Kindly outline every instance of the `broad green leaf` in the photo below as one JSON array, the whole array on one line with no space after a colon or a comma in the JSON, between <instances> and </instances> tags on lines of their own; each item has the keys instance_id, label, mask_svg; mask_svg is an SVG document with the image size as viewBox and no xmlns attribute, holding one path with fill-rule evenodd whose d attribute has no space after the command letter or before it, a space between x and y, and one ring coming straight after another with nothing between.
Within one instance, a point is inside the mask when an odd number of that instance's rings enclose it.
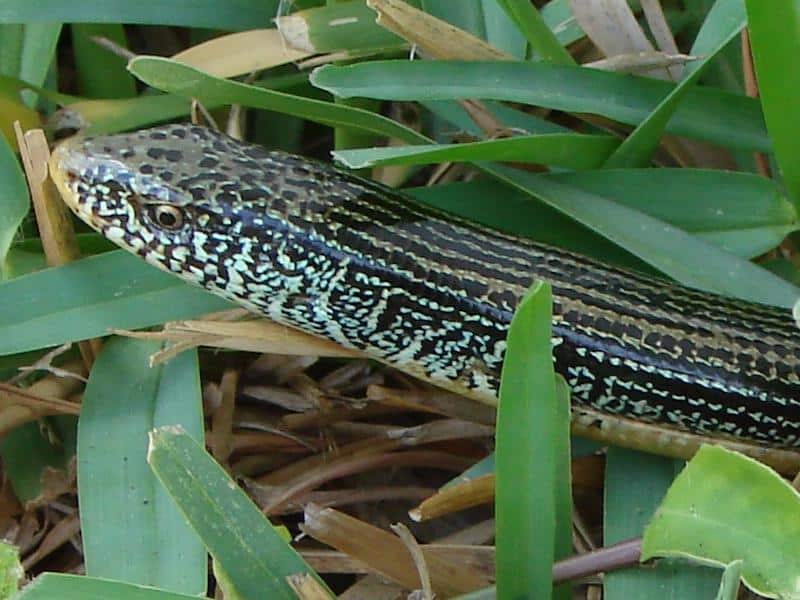
<instances>
[{"instance_id":1,"label":"broad green leaf","mask_svg":"<svg viewBox=\"0 0 800 600\"><path fill-rule=\"evenodd\" d=\"M615 168L645 166L656 149L664 131L679 105L699 77L703 70L744 26L746 21L742 0L717 0L698 35L692 54L703 57L686 65L683 78L658 105L653 112L644 119L619 147L605 164L605 168Z\"/></svg>"},{"instance_id":2,"label":"broad green leaf","mask_svg":"<svg viewBox=\"0 0 800 600\"><path fill-rule=\"evenodd\" d=\"M569 394L557 394L551 354L551 327L552 301L549 283L536 283L517 308L507 338L507 349L502 372L498 410L495 459L496 489L495 493L497 586L501 597L550 598L552 593L552 562L571 552L571 509L569 455ZM569 597L569 590L558 590L559 597Z\"/></svg>"},{"instance_id":3,"label":"broad green leaf","mask_svg":"<svg viewBox=\"0 0 800 600\"><path fill-rule=\"evenodd\" d=\"M640 537L666 493L668 488L683 465L682 461L610 446L607 452L603 507L603 545L608 546L623 541ZM719 583L719 571L713 568L692 566L676 561L663 561L654 567L641 569L625 569L607 573L603 579L603 595L606 600L627 600L631 598L657 598L667 600L708 600L714 595Z\"/></svg>"},{"instance_id":4,"label":"broad green leaf","mask_svg":"<svg viewBox=\"0 0 800 600\"><path fill-rule=\"evenodd\" d=\"M659 220L605 198L519 170L483 163L480 168L501 180L526 192L584 224L681 283L693 288L776 306L791 307L800 295L800 289L748 261L740 259Z\"/></svg>"},{"instance_id":5,"label":"broad green leaf","mask_svg":"<svg viewBox=\"0 0 800 600\"><path fill-rule=\"evenodd\" d=\"M196 440L203 440L203 420L199 377L196 351L185 352L165 365L151 368L148 358L162 347L159 343L123 338L113 338L107 342L94 365L84 394L78 432L78 492L81 511L81 525L86 572L90 576L127 581L195 595L204 594L207 585L206 554L202 544L149 469L146 458L148 432L155 426L180 424Z\"/></svg>"},{"instance_id":6,"label":"broad green leaf","mask_svg":"<svg viewBox=\"0 0 800 600\"><path fill-rule=\"evenodd\" d=\"M98 578L66 574L44 573L24 588L14 600L93 600L197 600L199 596L175 593L144 586Z\"/></svg>"},{"instance_id":7,"label":"broad green leaf","mask_svg":"<svg viewBox=\"0 0 800 600\"><path fill-rule=\"evenodd\" d=\"M774 144L775 156L780 167L784 183L795 205L800 205L800 154L797 150L797 141L800 134L800 125L796 117L797 108L800 103L800 72L787 63L800 54L800 3L794 0L774 3L746 0L748 22L752 49L761 100L770 136Z\"/></svg>"},{"instance_id":8,"label":"broad green leaf","mask_svg":"<svg viewBox=\"0 0 800 600\"><path fill-rule=\"evenodd\" d=\"M327 65L312 72L310 80L314 85L342 97L360 96L388 100L426 101L474 98L504 100L570 112L596 114L632 125L641 123L675 87L669 82L593 69L543 63L502 62L403 61L377 61L346 66ZM710 88L696 87L689 90L667 125L666 132L709 141L733 148L769 152L771 147L758 102L753 99Z\"/></svg>"},{"instance_id":9,"label":"broad green leaf","mask_svg":"<svg viewBox=\"0 0 800 600\"><path fill-rule=\"evenodd\" d=\"M193 68L171 60L157 57L141 56L130 61L128 68L133 74L147 84L173 94L194 98L211 105L236 104L284 113L335 127L349 127L397 138L410 143L428 142L426 137L392 120L369 111L265 89L212 76Z\"/></svg>"},{"instance_id":10,"label":"broad green leaf","mask_svg":"<svg viewBox=\"0 0 800 600\"><path fill-rule=\"evenodd\" d=\"M333 157L351 168L363 168L377 165L412 164L490 160L538 163L576 169L588 169L600 167L618 145L619 141L611 136L563 133L523 136L458 144L437 144L333 151Z\"/></svg>"},{"instance_id":11,"label":"broad green leaf","mask_svg":"<svg viewBox=\"0 0 800 600\"><path fill-rule=\"evenodd\" d=\"M244 600L267 598L294 600L296 596L285 580L288 575L302 573L310 574L325 587L324 583L282 537L241 489L201 446L179 427L161 427L151 431L148 460L152 469L204 543L210 553L224 571L239 597Z\"/></svg>"},{"instance_id":12,"label":"broad green leaf","mask_svg":"<svg viewBox=\"0 0 800 600\"><path fill-rule=\"evenodd\" d=\"M717 446L703 446L675 480L653 519L644 532L642 547L642 561L659 556L686 557L708 564L726 565L737 559L743 560L742 577L746 585L758 593L770 597L799 598L800 592L800 494L774 471L752 459Z\"/></svg>"},{"instance_id":13,"label":"broad green leaf","mask_svg":"<svg viewBox=\"0 0 800 600\"><path fill-rule=\"evenodd\" d=\"M7 305L16 307L14 311L0 311L0 355L12 354L107 335L112 328L133 329L151 326L171 320L191 318L232 307L230 303L158 270L125 251L121 250L82 259L61 267L52 268L16 278L0 285L0 296Z\"/></svg>"},{"instance_id":14,"label":"broad green leaf","mask_svg":"<svg viewBox=\"0 0 800 600\"><path fill-rule=\"evenodd\" d=\"M221 4L214 0L173 0L168 4L155 0L141 0L134 2L127 0L104 0L101 7L92 2L65 2L61 0L5 0L0 7L0 23L50 23L55 22L116 23L174 25L220 29L243 29L269 26L272 18L276 16L279 0L229 0Z\"/></svg>"}]
</instances>

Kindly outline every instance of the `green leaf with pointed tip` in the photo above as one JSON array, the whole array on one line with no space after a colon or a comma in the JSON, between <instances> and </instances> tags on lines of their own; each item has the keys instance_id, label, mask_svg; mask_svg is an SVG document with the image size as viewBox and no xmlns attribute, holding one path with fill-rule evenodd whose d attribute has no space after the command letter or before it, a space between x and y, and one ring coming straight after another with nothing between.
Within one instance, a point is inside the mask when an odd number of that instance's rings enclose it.
<instances>
[{"instance_id":1,"label":"green leaf with pointed tip","mask_svg":"<svg viewBox=\"0 0 800 600\"><path fill-rule=\"evenodd\" d=\"M688 92L699 77L703 70L728 43L745 26L746 18L742 0L717 0L704 23L694 47L690 53L703 57L686 65L683 78L658 105L636 128L617 149L605 164L605 168L617 168L643 166L647 164L658 145L668 123Z\"/></svg>"},{"instance_id":2,"label":"green leaf with pointed tip","mask_svg":"<svg viewBox=\"0 0 800 600\"><path fill-rule=\"evenodd\" d=\"M207 557L202 544L147 466L147 435L153 426L180 424L194 439L202 440L204 432L197 355L195 350L183 353L166 364L150 368L149 357L162 348L161 343L125 338L113 338L106 343L93 367L83 397L78 432L78 493L81 510L81 525L86 571L88 575L145 584L177 592L200 595L207 590Z\"/></svg>"},{"instance_id":3,"label":"green leaf with pointed tip","mask_svg":"<svg viewBox=\"0 0 800 600\"><path fill-rule=\"evenodd\" d=\"M772 597L798 598L800 594L800 494L774 471L752 459L718 446L707 445L702 447L675 480L651 522L645 530L642 543L642 561L659 556L686 557L709 564L726 565L737 559L743 560L742 577L746 585L758 593Z\"/></svg>"},{"instance_id":4,"label":"green leaf with pointed tip","mask_svg":"<svg viewBox=\"0 0 800 600\"><path fill-rule=\"evenodd\" d=\"M668 82L581 67L525 62L375 61L345 66L328 65L315 69L310 76L311 83L340 97L358 96L388 100L426 101L431 100L453 100L474 98L504 100L570 112L596 114L632 125L640 124L676 86ZM771 152L771 145L757 100L709 88L695 87L690 89L666 126L667 132L713 142L733 148Z\"/></svg>"},{"instance_id":5,"label":"green leaf with pointed tip","mask_svg":"<svg viewBox=\"0 0 800 600\"><path fill-rule=\"evenodd\" d=\"M327 590L321 579L287 543L243 491L200 445L179 427L161 427L151 431L148 459L152 469L178 505L213 557L225 572L228 581L242 600L269 598L293 600L297 597L285 579L289 574L309 573Z\"/></svg>"},{"instance_id":6,"label":"green leaf with pointed tip","mask_svg":"<svg viewBox=\"0 0 800 600\"><path fill-rule=\"evenodd\" d=\"M502 597L523 597L550 598L552 591L552 562L571 552L571 513L569 441L569 396L565 386L559 386L561 393L557 393L551 355L551 326L552 300L549 283L536 282L516 310L507 338L507 349L502 371L497 422L495 465L496 482L495 501L497 548L497 585ZM558 589L559 598L569 590Z\"/></svg>"},{"instance_id":7,"label":"green leaf with pointed tip","mask_svg":"<svg viewBox=\"0 0 800 600\"><path fill-rule=\"evenodd\" d=\"M796 114L800 99L800 73L795 67L789 67L788 62L800 54L800 4L795 0L780 2L769 2L746 0L747 13L752 52L754 60L760 96L771 138L775 148L775 154L784 182L795 204L800 206L800 153L796 150L800 127Z\"/></svg>"},{"instance_id":8,"label":"green leaf with pointed tip","mask_svg":"<svg viewBox=\"0 0 800 600\"><path fill-rule=\"evenodd\" d=\"M119 250L82 259L63 266L35 272L0 284L0 297L16 310L0 311L0 356L108 335L113 328L133 329L151 326L171 320L191 318L232 307L230 303L158 270L128 252Z\"/></svg>"},{"instance_id":9,"label":"green leaf with pointed tip","mask_svg":"<svg viewBox=\"0 0 800 600\"><path fill-rule=\"evenodd\" d=\"M591 169L601 166L619 144L618 140L610 136L600 135L563 134L557 133L453 144L432 144L411 146L371 148L333 151L333 157L348 166L355 169L379 165L439 163L447 162L491 160L521 162L531 162L574 169Z\"/></svg>"},{"instance_id":10,"label":"green leaf with pointed tip","mask_svg":"<svg viewBox=\"0 0 800 600\"><path fill-rule=\"evenodd\" d=\"M428 138L411 129L383 116L365 110L270 90L213 76L178 62L159 57L141 56L130 61L128 68L136 77L149 85L167 92L189 98L195 98L210 105L235 104L279 112L307 119L319 123L336 127L349 127L391 137L396 137L410 143L428 142Z\"/></svg>"},{"instance_id":11,"label":"green leaf with pointed tip","mask_svg":"<svg viewBox=\"0 0 800 600\"><path fill-rule=\"evenodd\" d=\"M800 295L800 289L752 263L734 256L662 221L602 197L526 172L494 164L480 163L480 168L501 180L537 198L594 230L681 283L694 288L756 302L790 308Z\"/></svg>"}]
</instances>

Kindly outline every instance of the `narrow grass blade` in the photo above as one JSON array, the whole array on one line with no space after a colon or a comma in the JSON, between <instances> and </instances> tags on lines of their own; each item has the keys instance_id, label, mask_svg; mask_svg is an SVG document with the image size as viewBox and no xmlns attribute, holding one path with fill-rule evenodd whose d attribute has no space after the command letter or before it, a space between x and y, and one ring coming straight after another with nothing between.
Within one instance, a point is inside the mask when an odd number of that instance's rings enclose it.
<instances>
[{"instance_id":1,"label":"narrow grass blade","mask_svg":"<svg viewBox=\"0 0 800 600\"><path fill-rule=\"evenodd\" d=\"M668 488L683 465L683 461L676 460L620 448L610 447L607 453L603 509L603 546L609 546L622 541L640 537L666 493ZM608 573L603 577L603 593L605 600L622 600L653 597L686 600L707 600L713 596L719 584L719 572L714 568L690 566L676 561L664 562L653 567L642 569L626 569Z\"/></svg>"},{"instance_id":2,"label":"narrow grass blade","mask_svg":"<svg viewBox=\"0 0 800 600\"><path fill-rule=\"evenodd\" d=\"M191 100L182 96L167 94L155 94L153 95L143 95L130 98L95 100L88 99L72 100L67 103L70 110L75 112L81 120L88 124L85 130L86 135L98 135L140 128L151 124L169 120L190 114ZM305 81L305 76L300 73L281 77L275 77L255 84L268 89L281 89ZM210 109L220 107L224 102L206 102L206 107Z\"/></svg>"},{"instance_id":3,"label":"narrow grass blade","mask_svg":"<svg viewBox=\"0 0 800 600\"><path fill-rule=\"evenodd\" d=\"M502 373L497 425L495 463L496 482L497 586L501 597L550 598L552 593L552 566L554 561L571 548L570 526L571 522L570 480L569 461L569 402L556 393L550 341L552 301L549 283L536 283L528 293L516 311L507 339L508 347ZM566 531L567 541L562 539Z\"/></svg>"},{"instance_id":4,"label":"narrow grass blade","mask_svg":"<svg viewBox=\"0 0 800 600\"><path fill-rule=\"evenodd\" d=\"M743 564L743 560L735 560L725 567L716 599L717 600L736 600L739 596L740 583Z\"/></svg>"},{"instance_id":5,"label":"narrow grass blade","mask_svg":"<svg viewBox=\"0 0 800 600\"><path fill-rule=\"evenodd\" d=\"M136 86L134 80L125 68L126 63L125 59L98 45L93 38L99 36L110 40L122 47L127 47L127 41L123 25L117 23L99 24L76 23L71 25L72 43L76 66L76 75L81 94L91 98L126 98L136 96Z\"/></svg>"},{"instance_id":6,"label":"narrow grass blade","mask_svg":"<svg viewBox=\"0 0 800 600\"><path fill-rule=\"evenodd\" d=\"M18 229L30 206L28 190L22 171L14 153L4 138L0 137L0 198L4 198L0 205L0 281L4 278L5 264L7 254Z\"/></svg>"},{"instance_id":7,"label":"narrow grass blade","mask_svg":"<svg viewBox=\"0 0 800 600\"><path fill-rule=\"evenodd\" d=\"M776 306L791 307L800 295L800 289L748 261L742 260L663 222L599 196L581 191L529 173L501 166L483 163L480 168L505 182L531 194L613 241L684 285L716 293ZM701 263L697 257L704 257Z\"/></svg>"},{"instance_id":8,"label":"narrow grass blade","mask_svg":"<svg viewBox=\"0 0 800 600\"><path fill-rule=\"evenodd\" d=\"M605 168L617 168L643 166L647 164L658 145L665 128L687 93L697 80L704 69L744 26L746 21L742 0L717 0L708 15L698 36L701 43L691 53L701 55L702 58L687 65L684 77L659 104L651 114L639 124L606 162Z\"/></svg>"},{"instance_id":9,"label":"narrow grass blade","mask_svg":"<svg viewBox=\"0 0 800 600\"><path fill-rule=\"evenodd\" d=\"M787 62L800 55L800 2L790 1L773 3L754 0L746 0L747 13L752 50L761 100L770 135L774 146L776 159L780 167L784 183L795 205L800 204L800 155L797 151L797 140L800 135L800 125L796 116L797 108L800 104L800 72L795 68L789 68Z\"/></svg>"},{"instance_id":10,"label":"narrow grass blade","mask_svg":"<svg viewBox=\"0 0 800 600\"><path fill-rule=\"evenodd\" d=\"M232 307L230 303L154 268L127 252L120 250L82 259L64 266L40 271L0 284L0 295L15 311L0 311L0 355L12 354L107 335L112 328L134 329L151 326L171 320L190 318Z\"/></svg>"},{"instance_id":11,"label":"narrow grass blade","mask_svg":"<svg viewBox=\"0 0 800 600\"><path fill-rule=\"evenodd\" d=\"M277 26L287 43L292 47L316 53L325 53L341 51L357 52L380 48L408 46L404 40L376 23L376 13L363 2L342 2L298 11L276 19Z\"/></svg>"},{"instance_id":12,"label":"narrow grass blade","mask_svg":"<svg viewBox=\"0 0 800 600\"><path fill-rule=\"evenodd\" d=\"M525 0L497 0L498 4L503 8L525 36L532 49L536 52L541 60L550 63L571 65L576 63L567 50L563 47L533 4Z\"/></svg>"},{"instance_id":13,"label":"narrow grass blade","mask_svg":"<svg viewBox=\"0 0 800 600\"><path fill-rule=\"evenodd\" d=\"M428 138L392 120L369 111L323 101L278 92L211 76L196 69L171 60L157 57L141 56L130 61L128 68L137 78L158 89L181 96L195 98L211 105L236 104L284 113L335 127L349 127L400 139L410 143L427 142Z\"/></svg>"},{"instance_id":14,"label":"narrow grass blade","mask_svg":"<svg viewBox=\"0 0 800 600\"><path fill-rule=\"evenodd\" d=\"M312 84L342 97L360 96L388 100L432 101L473 98L503 100L570 112L596 114L635 126L642 122L675 87L669 82L580 67L526 62L491 62L399 61L376 61L346 66L329 65L317 68L309 77ZM695 88L689 90L665 128L667 132L717 143L731 148L769 152L771 145L757 100L709 88Z\"/></svg>"},{"instance_id":15,"label":"narrow grass blade","mask_svg":"<svg viewBox=\"0 0 800 600\"><path fill-rule=\"evenodd\" d=\"M796 209L785 197L777 182L752 174L727 171L680 168L676 169L640 169L600 170L546 175L552 180L570 185L615 201L681 228L738 256L749 258L757 256L775 247L790 233L800 226Z\"/></svg>"},{"instance_id":16,"label":"narrow grass blade","mask_svg":"<svg viewBox=\"0 0 800 600\"><path fill-rule=\"evenodd\" d=\"M82 576L50 573L45 573L36 578L33 582L25 587L15 600L83 600L197 600L199 596L175 593L144 586L98 578Z\"/></svg>"},{"instance_id":17,"label":"narrow grass blade","mask_svg":"<svg viewBox=\"0 0 800 600\"><path fill-rule=\"evenodd\" d=\"M287 543L240 488L203 448L179 427L160 427L151 432L148 460L154 472L202 540L208 550L227 575L239 598L245 600L267 598L294 600L295 595L285 580L288 575L306 572L322 582L295 551Z\"/></svg>"},{"instance_id":18,"label":"narrow grass blade","mask_svg":"<svg viewBox=\"0 0 800 600\"><path fill-rule=\"evenodd\" d=\"M703 446L673 483L652 521L645 530L642 545L642 561L658 556L687 557L706 563L725 565L737 559L743 560L742 579L750 589L764 596L790 598L800 597L800 581L797 576L800 571L800 494L776 473L754 460L717 446Z\"/></svg>"},{"instance_id":19,"label":"narrow grass blade","mask_svg":"<svg viewBox=\"0 0 800 600\"><path fill-rule=\"evenodd\" d=\"M537 163L574 169L592 169L602 165L618 145L619 141L610 136L598 135L564 134L557 133L455 144L437 144L333 151L333 157L347 166L354 169L382 165L413 164L489 160Z\"/></svg>"},{"instance_id":20,"label":"narrow grass blade","mask_svg":"<svg viewBox=\"0 0 800 600\"><path fill-rule=\"evenodd\" d=\"M11 598L18 589L18 584L24 578L25 573L19 558L19 550L11 544L6 542L0 542L0 598L5 599Z\"/></svg>"},{"instance_id":21,"label":"narrow grass blade","mask_svg":"<svg viewBox=\"0 0 800 600\"><path fill-rule=\"evenodd\" d=\"M242 29L251 28L256 24L268 25L277 12L279 0L230 0L222 4L215 0L174 0L167 5L157 0L141 0L135 3L128 0L104 0L101 11L95 3L64 2L60 0L39 0L35 3L28 0L6 0L0 7L0 23L48 23L59 22L147 24L204 27L216 29Z\"/></svg>"},{"instance_id":22,"label":"narrow grass blade","mask_svg":"<svg viewBox=\"0 0 800 600\"><path fill-rule=\"evenodd\" d=\"M127 581L195 595L205 593L207 581L205 550L170 498L158 484L147 464L147 433L154 426L179 423L196 439L202 440L203 432L199 378L196 351L183 353L164 366L149 368L149 356L161 348L160 344L116 337L108 342L93 367L84 395L78 433L78 489L86 570L87 575Z\"/></svg>"}]
</instances>

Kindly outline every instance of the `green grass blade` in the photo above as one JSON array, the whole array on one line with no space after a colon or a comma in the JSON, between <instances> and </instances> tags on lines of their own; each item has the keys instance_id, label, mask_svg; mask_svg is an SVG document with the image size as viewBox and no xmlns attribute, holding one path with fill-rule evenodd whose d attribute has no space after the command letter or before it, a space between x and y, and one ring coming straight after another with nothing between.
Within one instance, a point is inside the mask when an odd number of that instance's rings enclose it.
<instances>
[{"instance_id":1,"label":"green grass blade","mask_svg":"<svg viewBox=\"0 0 800 600\"><path fill-rule=\"evenodd\" d=\"M132 60L128 67L133 74L147 84L164 91L189 98L195 98L210 105L236 104L269 110L304 118L325 125L336 127L348 127L404 140L409 143L427 142L428 138L392 120L369 111L270 90L215 77L177 62L162 58L143 56Z\"/></svg>"},{"instance_id":2,"label":"green grass blade","mask_svg":"<svg viewBox=\"0 0 800 600\"><path fill-rule=\"evenodd\" d=\"M241 489L201 446L179 427L162 427L151 431L148 460L155 474L178 505L211 554L224 571L239 597L244 600L268 598L294 600L296 596L285 580L288 575L307 572L324 585L317 575L287 543Z\"/></svg>"},{"instance_id":3,"label":"green grass blade","mask_svg":"<svg viewBox=\"0 0 800 600\"><path fill-rule=\"evenodd\" d=\"M474 98L505 100L570 112L597 114L634 126L642 122L676 86L668 82L586 68L542 63L512 62L386 61L374 61L347 66L326 65L313 71L309 79L314 85L343 97L359 96L389 100L423 101ZM757 100L710 88L695 87L689 90L667 125L666 132L718 143L729 148L770 152L771 145Z\"/></svg>"},{"instance_id":4,"label":"green grass blade","mask_svg":"<svg viewBox=\"0 0 800 600\"><path fill-rule=\"evenodd\" d=\"M414 164L486 160L530 162L575 169L591 169L601 166L620 142L614 137L602 135L587 135L566 133L523 136L458 144L437 144L333 151L333 157L351 168L361 168L379 165Z\"/></svg>"},{"instance_id":5,"label":"green grass blade","mask_svg":"<svg viewBox=\"0 0 800 600\"><path fill-rule=\"evenodd\" d=\"M82 259L61 267L48 269L13 279L0 285L0 295L15 311L0 311L0 355L12 354L105 335L113 328L133 329L155 325L170 320L193 318L206 313L231 308L231 304L203 290L189 285L174 276L159 271L127 252L121 250Z\"/></svg>"},{"instance_id":6,"label":"green grass blade","mask_svg":"<svg viewBox=\"0 0 800 600\"><path fill-rule=\"evenodd\" d=\"M132 600L198 600L198 595L187 595L160 590L149 587L91 577L64 574L46 573L39 576L18 595L15 600Z\"/></svg>"},{"instance_id":7,"label":"green grass blade","mask_svg":"<svg viewBox=\"0 0 800 600\"><path fill-rule=\"evenodd\" d=\"M638 125L613 154L605 164L605 168L618 168L644 166L649 162L659 143L669 121L686 95L699 77L703 70L744 26L746 21L742 0L717 0L698 35L700 43L692 52L703 57L687 65L684 77L659 104L652 113Z\"/></svg>"},{"instance_id":8,"label":"green grass blade","mask_svg":"<svg viewBox=\"0 0 800 600\"><path fill-rule=\"evenodd\" d=\"M330 53L345 50L349 52L361 52L379 48L407 46L407 42L376 23L376 13L363 2L337 2L314 8L298 11L286 16L282 16L277 19L278 26L292 46L299 47L315 53Z\"/></svg>"},{"instance_id":9,"label":"green grass blade","mask_svg":"<svg viewBox=\"0 0 800 600\"><path fill-rule=\"evenodd\" d=\"M136 96L135 81L126 70L126 62L124 58L110 52L96 43L92 37L101 36L114 42L123 48L127 48L127 41L123 25L117 23L105 24L93 24L81 23L71 25L72 42L79 90L82 95L93 98L126 98Z\"/></svg>"},{"instance_id":10,"label":"green grass blade","mask_svg":"<svg viewBox=\"0 0 800 600\"><path fill-rule=\"evenodd\" d=\"M561 44L532 3L525 0L497 0L497 2L516 24L524 35L531 47L543 61L556 64L574 65L575 61L569 53Z\"/></svg>"},{"instance_id":11,"label":"green grass blade","mask_svg":"<svg viewBox=\"0 0 800 600\"><path fill-rule=\"evenodd\" d=\"M626 540L640 537L676 475L683 465L681 461L619 448L611 447L607 453L603 510L603 544L607 546ZM689 566L676 561L665 562L643 569L628 569L607 573L603 579L603 593L605 600L627 600L631 598L666 598L676 600L707 600L713 596L719 584L719 572L714 568Z\"/></svg>"},{"instance_id":12,"label":"green grass blade","mask_svg":"<svg viewBox=\"0 0 800 600\"><path fill-rule=\"evenodd\" d=\"M5 0L0 7L0 23L50 23L57 22L112 23L174 25L220 29L247 29L255 27L269 27L272 18L276 16L279 0L229 0L223 3L213 0L173 0L167 5L157 0L141 0L135 3L128 0L104 0L101 9L95 2L65 2L61 0L39 0L35 3L28 0Z\"/></svg>"},{"instance_id":13,"label":"green grass blade","mask_svg":"<svg viewBox=\"0 0 800 600\"><path fill-rule=\"evenodd\" d=\"M0 196L3 200L0 204L0 282L4 278L6 257L18 229L29 209L30 203L27 186L21 168L13 151L4 138L0 135Z\"/></svg>"},{"instance_id":14,"label":"green grass blade","mask_svg":"<svg viewBox=\"0 0 800 600\"><path fill-rule=\"evenodd\" d=\"M588 193L523 171L483 163L481 168L499 179L532 195L616 243L684 285L716 293L776 306L791 307L800 295L800 289L752 263L729 254L661 221L597 195ZM704 257L701 263L697 257Z\"/></svg>"},{"instance_id":15,"label":"green grass blade","mask_svg":"<svg viewBox=\"0 0 800 600\"><path fill-rule=\"evenodd\" d=\"M525 60L527 53L528 43L517 25L496 0L481 0L486 41L491 45L499 50L503 51L519 60Z\"/></svg>"},{"instance_id":16,"label":"green grass blade","mask_svg":"<svg viewBox=\"0 0 800 600\"><path fill-rule=\"evenodd\" d=\"M658 556L688 557L711 564L726 565L737 559L743 559L742 577L746 585L758 593L769 597L800 598L800 494L774 471L754 460L718 446L703 446L673 483L652 521L645 530L642 545L642 561Z\"/></svg>"},{"instance_id":17,"label":"green grass blade","mask_svg":"<svg viewBox=\"0 0 800 600\"><path fill-rule=\"evenodd\" d=\"M24 578L25 572L19 558L19 550L11 544L4 541L0 543L0 598L4 599L11 598L18 589L18 583Z\"/></svg>"},{"instance_id":18,"label":"green grass blade","mask_svg":"<svg viewBox=\"0 0 800 600\"><path fill-rule=\"evenodd\" d=\"M642 169L600 170L546 175L550 179L605 197L681 228L738 256L752 258L774 248L791 232L798 229L798 215L794 207L783 195L777 182L752 174L726 171L681 168L677 169Z\"/></svg>"},{"instance_id":19,"label":"green grass blade","mask_svg":"<svg viewBox=\"0 0 800 600\"><path fill-rule=\"evenodd\" d=\"M507 339L508 346L502 372L496 439L495 465L496 481L495 505L496 521L496 573L499 596L511 598L550 598L552 593L552 566L554 561L571 548L571 514L570 489L569 462L569 406L563 395L557 395L551 353L551 295L549 283L538 283L533 286L516 311ZM566 532L566 545L562 538Z\"/></svg>"},{"instance_id":20,"label":"green grass blade","mask_svg":"<svg viewBox=\"0 0 800 600\"><path fill-rule=\"evenodd\" d=\"M206 591L206 554L202 544L153 475L147 464L147 434L155 426L180 423L196 439L203 439L200 386L196 351L183 353L164 366L149 368L149 357L161 348L159 343L115 337L106 343L93 368L84 394L78 432L78 492L81 510L81 526L87 575L164 588L176 592L198 595Z\"/></svg>"},{"instance_id":21,"label":"green grass blade","mask_svg":"<svg viewBox=\"0 0 800 600\"><path fill-rule=\"evenodd\" d=\"M725 567L716 599L717 600L736 600L739 596L740 583L743 564L743 560L735 560Z\"/></svg>"},{"instance_id":22,"label":"green grass blade","mask_svg":"<svg viewBox=\"0 0 800 600\"><path fill-rule=\"evenodd\" d=\"M797 141L800 134L800 125L796 116L797 108L800 104L800 72L786 63L800 54L800 3L794 0L774 3L746 0L748 22L752 49L761 100L770 136L773 142L775 154L786 187L794 204L800 205L800 154L797 150Z\"/></svg>"},{"instance_id":23,"label":"green grass blade","mask_svg":"<svg viewBox=\"0 0 800 600\"><path fill-rule=\"evenodd\" d=\"M188 98L170 94L159 94L155 95L143 95L131 98L95 100L73 100L66 103L71 111L77 113L82 120L88 124L85 131L86 135L97 135L135 129L189 114L191 104ZM257 84L272 89L278 89L291 86L306 79L304 75L290 75L271 79ZM224 102L214 103L206 102L206 108L212 109L222 106Z\"/></svg>"}]
</instances>

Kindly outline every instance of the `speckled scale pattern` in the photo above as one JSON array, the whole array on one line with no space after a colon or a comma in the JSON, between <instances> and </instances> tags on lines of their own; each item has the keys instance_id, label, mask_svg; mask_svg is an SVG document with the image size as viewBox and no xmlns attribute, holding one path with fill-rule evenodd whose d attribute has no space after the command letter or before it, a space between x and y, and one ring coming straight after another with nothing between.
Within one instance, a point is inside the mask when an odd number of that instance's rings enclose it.
<instances>
[{"instance_id":1,"label":"speckled scale pattern","mask_svg":"<svg viewBox=\"0 0 800 600\"><path fill-rule=\"evenodd\" d=\"M91 138L66 145L59 160L69 189L67 201L81 218L113 241L159 267L278 321L366 352L401 369L452 390L485 399L496 398L507 330L516 304L535 277L551 281L554 293L554 353L557 369L571 385L573 402L612 415L619 415L705 435L733 437L771 446L800 447L799 354L795 327L788 311L714 296L616 268L561 250L479 227L419 205L402 194L323 163L243 143L199 126L170 125L125 135ZM178 208L181 224L175 229L158 224L156 211L165 206Z\"/></svg>"}]
</instances>

